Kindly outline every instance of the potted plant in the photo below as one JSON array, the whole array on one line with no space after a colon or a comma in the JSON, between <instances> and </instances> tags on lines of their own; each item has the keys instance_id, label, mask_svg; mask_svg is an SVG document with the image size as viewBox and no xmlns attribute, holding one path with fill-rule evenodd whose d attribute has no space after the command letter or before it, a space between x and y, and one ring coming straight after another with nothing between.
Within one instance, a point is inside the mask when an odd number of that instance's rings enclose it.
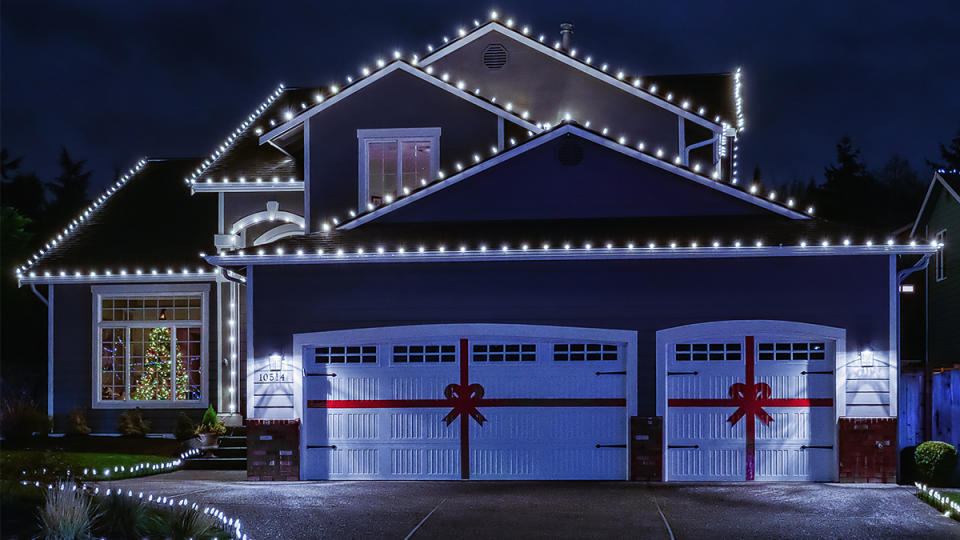
<instances>
[{"instance_id":1,"label":"potted plant","mask_svg":"<svg viewBox=\"0 0 960 540\"><path fill-rule=\"evenodd\" d=\"M195 432L200 440L200 448L204 453L209 453L218 448L218 438L226 433L226 427L217 417L214 409L211 404L205 412Z\"/></svg>"}]
</instances>

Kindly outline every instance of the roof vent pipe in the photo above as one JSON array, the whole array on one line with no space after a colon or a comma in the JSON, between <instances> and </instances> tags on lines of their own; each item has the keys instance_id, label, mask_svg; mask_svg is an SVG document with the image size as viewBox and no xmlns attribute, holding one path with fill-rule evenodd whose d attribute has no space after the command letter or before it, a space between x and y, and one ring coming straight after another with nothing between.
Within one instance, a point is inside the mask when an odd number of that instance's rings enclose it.
<instances>
[{"instance_id":1,"label":"roof vent pipe","mask_svg":"<svg viewBox=\"0 0 960 540\"><path fill-rule=\"evenodd\" d=\"M561 44L561 49L567 52L571 50L572 41L572 37L574 30L574 24L569 22L565 22L560 24Z\"/></svg>"}]
</instances>

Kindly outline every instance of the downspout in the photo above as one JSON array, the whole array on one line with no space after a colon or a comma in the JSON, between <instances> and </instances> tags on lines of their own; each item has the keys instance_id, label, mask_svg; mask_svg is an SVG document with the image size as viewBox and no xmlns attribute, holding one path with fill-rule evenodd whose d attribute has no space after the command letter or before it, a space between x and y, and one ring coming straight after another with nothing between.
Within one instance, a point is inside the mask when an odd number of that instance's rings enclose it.
<instances>
[{"instance_id":1,"label":"downspout","mask_svg":"<svg viewBox=\"0 0 960 540\"><path fill-rule=\"evenodd\" d=\"M718 134L716 134L710 139L706 140L687 146L683 150L683 165L689 165L689 159L690 151L698 148L713 144L718 140Z\"/></svg>"},{"instance_id":2,"label":"downspout","mask_svg":"<svg viewBox=\"0 0 960 540\"><path fill-rule=\"evenodd\" d=\"M35 295L49 308L49 303L48 299L41 294L36 288L35 283L31 283L30 288Z\"/></svg>"}]
</instances>

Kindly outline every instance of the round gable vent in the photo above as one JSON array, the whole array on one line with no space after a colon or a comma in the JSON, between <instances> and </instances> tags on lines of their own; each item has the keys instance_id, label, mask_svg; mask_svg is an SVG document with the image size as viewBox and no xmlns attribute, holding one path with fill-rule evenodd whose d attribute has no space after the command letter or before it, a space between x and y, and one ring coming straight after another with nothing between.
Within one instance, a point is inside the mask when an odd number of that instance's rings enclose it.
<instances>
[{"instance_id":1,"label":"round gable vent","mask_svg":"<svg viewBox=\"0 0 960 540\"><path fill-rule=\"evenodd\" d=\"M502 44L496 43L485 46L482 52L482 63L489 69L497 69L501 68L507 63L508 57L508 51Z\"/></svg>"},{"instance_id":2,"label":"round gable vent","mask_svg":"<svg viewBox=\"0 0 960 540\"><path fill-rule=\"evenodd\" d=\"M583 160L584 154L584 150L581 144L576 141L567 139L563 141L559 146L557 156L560 163L566 166L573 166L577 165Z\"/></svg>"}]
</instances>

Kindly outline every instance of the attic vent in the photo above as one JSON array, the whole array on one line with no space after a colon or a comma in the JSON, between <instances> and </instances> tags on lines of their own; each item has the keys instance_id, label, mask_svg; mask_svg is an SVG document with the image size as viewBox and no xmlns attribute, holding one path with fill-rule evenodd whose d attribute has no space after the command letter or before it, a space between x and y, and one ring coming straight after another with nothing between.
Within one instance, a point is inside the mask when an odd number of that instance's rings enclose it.
<instances>
[{"instance_id":1,"label":"attic vent","mask_svg":"<svg viewBox=\"0 0 960 540\"><path fill-rule=\"evenodd\" d=\"M575 141L571 140L564 140L560 145L558 149L558 161L565 166L573 166L577 165L583 160L584 152L582 145Z\"/></svg>"},{"instance_id":2,"label":"attic vent","mask_svg":"<svg viewBox=\"0 0 960 540\"><path fill-rule=\"evenodd\" d=\"M490 69L498 69L502 67L507 63L508 57L507 49L501 44L497 43L493 43L485 47L482 52L482 61L485 66Z\"/></svg>"}]
</instances>

